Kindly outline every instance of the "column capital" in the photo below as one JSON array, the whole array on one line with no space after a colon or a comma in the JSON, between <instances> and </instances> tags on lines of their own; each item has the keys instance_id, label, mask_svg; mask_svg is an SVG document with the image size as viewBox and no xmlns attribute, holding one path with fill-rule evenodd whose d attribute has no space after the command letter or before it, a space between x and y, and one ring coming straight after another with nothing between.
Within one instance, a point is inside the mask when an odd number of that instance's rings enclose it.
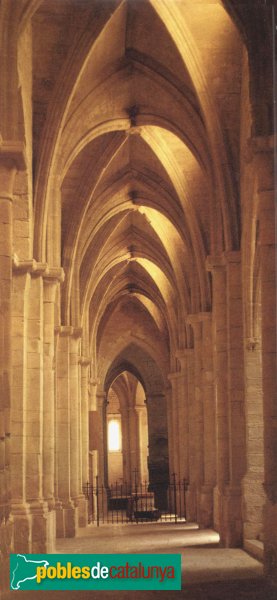
<instances>
[{"instance_id":1,"label":"column capital","mask_svg":"<svg viewBox=\"0 0 277 600\"><path fill-rule=\"evenodd\" d=\"M13 268L14 272L17 272L21 274L28 273L31 275L41 276L47 271L48 267L47 263L42 263L38 262L34 259L24 260L20 260L15 253L13 256Z\"/></svg>"},{"instance_id":2,"label":"column capital","mask_svg":"<svg viewBox=\"0 0 277 600\"><path fill-rule=\"evenodd\" d=\"M216 270L221 270L225 268L226 264L224 257L224 253L219 255L211 255L207 256L205 264L206 268L207 271L212 272Z\"/></svg>"},{"instance_id":3,"label":"column capital","mask_svg":"<svg viewBox=\"0 0 277 600\"><path fill-rule=\"evenodd\" d=\"M12 261L13 261L13 271L21 274L28 273L33 276L43 276L46 283L57 282L63 282L65 277L64 270L60 267L51 267L46 263L39 262L34 259L24 260L20 260L18 256L14 253Z\"/></svg>"},{"instance_id":4,"label":"column capital","mask_svg":"<svg viewBox=\"0 0 277 600\"><path fill-rule=\"evenodd\" d=\"M101 410L104 406L108 404L108 401L106 392L98 390L100 391L96 392L96 404L97 410Z\"/></svg>"},{"instance_id":5,"label":"column capital","mask_svg":"<svg viewBox=\"0 0 277 600\"><path fill-rule=\"evenodd\" d=\"M82 336L83 331L82 327L72 327L72 335L71 333L72 338L76 339L76 340L81 338Z\"/></svg>"},{"instance_id":6,"label":"column capital","mask_svg":"<svg viewBox=\"0 0 277 600\"><path fill-rule=\"evenodd\" d=\"M230 263L234 263L238 264L241 263L241 250L232 250L230 251L226 251L219 255L211 255L207 257L205 265L206 265L206 270L210 272L214 272L222 270L226 270L226 265L227 267Z\"/></svg>"},{"instance_id":7,"label":"column capital","mask_svg":"<svg viewBox=\"0 0 277 600\"><path fill-rule=\"evenodd\" d=\"M276 244L276 228L275 223L276 201L275 197L274 188L269 190L263 190L259 192L258 199L258 212L260 228L260 232L258 242L259 246L270 246Z\"/></svg>"},{"instance_id":8,"label":"column capital","mask_svg":"<svg viewBox=\"0 0 277 600\"><path fill-rule=\"evenodd\" d=\"M90 366L91 362L91 359L89 357L81 356L80 356L79 360L79 364L81 364L81 366L85 366L86 367Z\"/></svg>"},{"instance_id":9,"label":"column capital","mask_svg":"<svg viewBox=\"0 0 277 600\"><path fill-rule=\"evenodd\" d=\"M208 311L201 311L203 312L194 313L187 315L187 322L190 324L199 323L204 321L208 321L212 319L212 312Z\"/></svg>"},{"instance_id":10,"label":"column capital","mask_svg":"<svg viewBox=\"0 0 277 600\"><path fill-rule=\"evenodd\" d=\"M228 251L224 252L224 259L226 264L235 263L240 263L241 261L241 251L239 250L235 251Z\"/></svg>"},{"instance_id":11,"label":"column capital","mask_svg":"<svg viewBox=\"0 0 277 600\"><path fill-rule=\"evenodd\" d=\"M165 397L165 393L162 391L158 392L148 393L147 392L146 397L147 402L149 399L155 399L163 397Z\"/></svg>"},{"instance_id":12,"label":"column capital","mask_svg":"<svg viewBox=\"0 0 277 600\"><path fill-rule=\"evenodd\" d=\"M202 321L200 320L199 319L197 314L193 314L191 315L187 315L187 324L191 326L193 334L193 339L194 351L197 344L201 343L203 330Z\"/></svg>"},{"instance_id":13,"label":"column capital","mask_svg":"<svg viewBox=\"0 0 277 600\"><path fill-rule=\"evenodd\" d=\"M257 190L259 193L265 191L274 190L274 153L275 135L270 136L260 136L252 138L248 141L250 149L253 166L257 180Z\"/></svg>"},{"instance_id":14,"label":"column capital","mask_svg":"<svg viewBox=\"0 0 277 600\"><path fill-rule=\"evenodd\" d=\"M174 372L168 373L167 377L170 382L173 382L179 379L182 374L182 372L181 371L178 371Z\"/></svg>"},{"instance_id":15,"label":"column capital","mask_svg":"<svg viewBox=\"0 0 277 600\"><path fill-rule=\"evenodd\" d=\"M63 274L64 276L63 269L56 268L58 269L47 269L42 275L43 280L44 298L44 303L55 303L56 298L57 288L64 279Z\"/></svg>"},{"instance_id":16,"label":"column capital","mask_svg":"<svg viewBox=\"0 0 277 600\"><path fill-rule=\"evenodd\" d=\"M245 341L245 347L247 351L254 352L260 345L260 341L258 338L252 337L248 337Z\"/></svg>"},{"instance_id":17,"label":"column capital","mask_svg":"<svg viewBox=\"0 0 277 600\"><path fill-rule=\"evenodd\" d=\"M14 168L18 171L24 171L27 167L25 144L20 141L6 140L4 141L0 141L0 165L4 163L8 168Z\"/></svg>"},{"instance_id":18,"label":"column capital","mask_svg":"<svg viewBox=\"0 0 277 600\"><path fill-rule=\"evenodd\" d=\"M79 339L82 335L82 328L76 328L72 326L68 325L63 325L55 327L55 333L61 336L62 337L67 337L65 336L71 337L75 339Z\"/></svg>"},{"instance_id":19,"label":"column capital","mask_svg":"<svg viewBox=\"0 0 277 600\"><path fill-rule=\"evenodd\" d=\"M274 150L274 135L269 135L271 136L257 136L249 138L247 142L251 149L253 153L253 154L269 152L273 152Z\"/></svg>"},{"instance_id":20,"label":"column capital","mask_svg":"<svg viewBox=\"0 0 277 600\"><path fill-rule=\"evenodd\" d=\"M183 349L178 349L175 354L176 358L180 359L179 360L183 358L187 358L189 356L193 354L193 348L185 348Z\"/></svg>"},{"instance_id":21,"label":"column capital","mask_svg":"<svg viewBox=\"0 0 277 600\"><path fill-rule=\"evenodd\" d=\"M74 329L70 326L59 326L55 327L55 334L60 336L61 337L66 337L72 335L72 329Z\"/></svg>"},{"instance_id":22,"label":"column capital","mask_svg":"<svg viewBox=\"0 0 277 600\"><path fill-rule=\"evenodd\" d=\"M98 386L100 383L100 379L90 379L89 383L94 387Z\"/></svg>"},{"instance_id":23,"label":"column capital","mask_svg":"<svg viewBox=\"0 0 277 600\"><path fill-rule=\"evenodd\" d=\"M262 213L262 211L275 210L275 204L274 191L273 189L271 190L266 190L260 191L259 195L258 206L258 213L260 217Z\"/></svg>"},{"instance_id":24,"label":"column capital","mask_svg":"<svg viewBox=\"0 0 277 600\"><path fill-rule=\"evenodd\" d=\"M177 359L180 363L181 367L181 371L182 373L185 369L187 365L188 358L193 354L194 350L191 348L186 348L184 349L179 349L175 354L175 355Z\"/></svg>"},{"instance_id":25,"label":"column capital","mask_svg":"<svg viewBox=\"0 0 277 600\"><path fill-rule=\"evenodd\" d=\"M62 267L48 267L44 273L43 272L43 277L45 281L45 283L63 283L65 279L65 273Z\"/></svg>"},{"instance_id":26,"label":"column capital","mask_svg":"<svg viewBox=\"0 0 277 600\"><path fill-rule=\"evenodd\" d=\"M244 154L244 159L248 164L252 162L256 155L259 155L274 151L274 135L269 136L258 136L252 137L247 140L245 149Z\"/></svg>"}]
</instances>

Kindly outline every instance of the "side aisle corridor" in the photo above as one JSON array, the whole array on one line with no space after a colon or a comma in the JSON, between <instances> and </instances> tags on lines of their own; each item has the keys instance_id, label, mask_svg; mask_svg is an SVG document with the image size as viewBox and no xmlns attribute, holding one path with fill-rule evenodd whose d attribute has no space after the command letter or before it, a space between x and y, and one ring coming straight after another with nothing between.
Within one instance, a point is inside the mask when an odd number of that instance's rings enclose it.
<instances>
[{"instance_id":1,"label":"side aisle corridor","mask_svg":"<svg viewBox=\"0 0 277 600\"><path fill-rule=\"evenodd\" d=\"M53 554L54 549L106 548L182 549L183 558L184 598L221 598L271 600L269 586L277 583L277 474L276 257L275 204L277 151L274 109L276 14L273 0L0 0L0 595L10 587L10 554ZM244 550L258 552L262 565L248 556Z\"/></svg>"}]
</instances>

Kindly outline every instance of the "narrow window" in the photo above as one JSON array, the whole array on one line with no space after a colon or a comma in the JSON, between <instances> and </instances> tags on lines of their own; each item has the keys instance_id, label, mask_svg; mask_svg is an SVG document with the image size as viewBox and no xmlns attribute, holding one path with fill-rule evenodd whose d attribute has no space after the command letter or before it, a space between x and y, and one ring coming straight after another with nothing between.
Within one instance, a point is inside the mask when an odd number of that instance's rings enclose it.
<instances>
[{"instance_id":1,"label":"narrow window","mask_svg":"<svg viewBox=\"0 0 277 600\"><path fill-rule=\"evenodd\" d=\"M117 420L113 419L109 421L108 426L108 448L109 452L117 452L121 450L121 437L120 424L119 420Z\"/></svg>"}]
</instances>

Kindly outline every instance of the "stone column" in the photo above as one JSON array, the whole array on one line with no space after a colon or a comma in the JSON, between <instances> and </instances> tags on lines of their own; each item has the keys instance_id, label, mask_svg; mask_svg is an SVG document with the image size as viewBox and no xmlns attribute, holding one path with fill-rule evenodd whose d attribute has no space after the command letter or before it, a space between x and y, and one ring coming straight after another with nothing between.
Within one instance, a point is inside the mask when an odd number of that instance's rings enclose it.
<instances>
[{"instance_id":1,"label":"stone column","mask_svg":"<svg viewBox=\"0 0 277 600\"><path fill-rule=\"evenodd\" d=\"M82 328L71 328L70 341L70 363L69 367L70 387L70 488L71 498L78 509L78 526L83 526L86 524L87 510L87 503L82 490L80 477L81 457L81 400L80 396L81 390L79 375L80 344L82 332Z\"/></svg>"},{"instance_id":2,"label":"stone column","mask_svg":"<svg viewBox=\"0 0 277 600\"><path fill-rule=\"evenodd\" d=\"M98 435L97 445L98 453L98 470L99 484L104 486L106 488L108 485L107 445L107 429L106 416L107 396L105 392L97 391L96 394L97 411Z\"/></svg>"},{"instance_id":3,"label":"stone column","mask_svg":"<svg viewBox=\"0 0 277 600\"><path fill-rule=\"evenodd\" d=\"M224 257L220 256L211 256L207 258L207 268L212 274L213 305L212 310L213 357L214 361L215 387L216 427L216 437L215 441L216 449L216 463L217 483L214 495L214 527L220 533L222 540L224 537L223 510L224 489L229 480L229 441L228 418L228 402L227 398L228 382L228 370L227 366L228 362L227 343L227 325L226 266Z\"/></svg>"},{"instance_id":4,"label":"stone column","mask_svg":"<svg viewBox=\"0 0 277 600\"><path fill-rule=\"evenodd\" d=\"M170 382L166 390L166 398L167 414L168 436L168 444L169 466L169 477L172 478L172 474L175 472L174 457L175 454L174 449L174 439L173 426L174 428L173 420L172 397L172 386ZM170 376L168 378L170 381ZM149 442L148 445L149 447Z\"/></svg>"},{"instance_id":5,"label":"stone column","mask_svg":"<svg viewBox=\"0 0 277 600\"><path fill-rule=\"evenodd\" d=\"M219 530L222 542L226 546L240 546L242 541L242 513L241 482L246 469L245 442L244 397L243 333L243 315L241 269L241 259L240 252L229 252L219 257L209 257L207 264L208 269L212 271L213 283L213 328L216 395L217 451L217 485L215 497L215 510L214 517L215 527Z\"/></svg>"},{"instance_id":6,"label":"stone column","mask_svg":"<svg viewBox=\"0 0 277 600\"><path fill-rule=\"evenodd\" d=\"M170 443L170 447L172 455L170 458L170 463L172 470L170 473L171 478L172 479L173 473L178 481L180 477L180 465L179 442L179 407L178 392L179 394L178 385L179 373L175 372L168 375L168 379L170 380L171 384L170 407L168 412L170 420L170 430L171 436Z\"/></svg>"},{"instance_id":7,"label":"stone column","mask_svg":"<svg viewBox=\"0 0 277 600\"><path fill-rule=\"evenodd\" d=\"M96 404L97 412L96 410L97 428L97 462L98 460L97 468L98 482L100 489L99 505L100 517L104 519L106 517L108 510L108 504L107 491L109 483L108 478L108 460L107 427L107 394L99 389L96 393Z\"/></svg>"},{"instance_id":8,"label":"stone column","mask_svg":"<svg viewBox=\"0 0 277 600\"><path fill-rule=\"evenodd\" d=\"M255 165L258 176L259 216L260 232L261 290L261 324L262 346L262 374L264 421L264 485L266 497L264 516L265 573L277 584L277 548L276 527L272 526L277 522L277 412L276 339L276 238L275 225L276 205L274 197L273 156L273 146L274 142L273 138L258 138L254 140L256 153Z\"/></svg>"},{"instance_id":9,"label":"stone column","mask_svg":"<svg viewBox=\"0 0 277 600\"><path fill-rule=\"evenodd\" d=\"M166 400L165 395L161 392L148 394L146 399L147 403L149 440L149 482L154 485L157 484L157 493L155 497L157 508L165 509L167 503L167 499L166 488L169 480L168 461L168 442L167 413Z\"/></svg>"},{"instance_id":10,"label":"stone column","mask_svg":"<svg viewBox=\"0 0 277 600\"><path fill-rule=\"evenodd\" d=\"M188 481L189 473L188 459L189 447L189 431L188 408L188 380L187 357L187 349L178 351L177 355L176 355L180 363L181 370L178 374L178 398L179 428L179 479Z\"/></svg>"},{"instance_id":11,"label":"stone column","mask_svg":"<svg viewBox=\"0 0 277 600\"><path fill-rule=\"evenodd\" d=\"M187 520L190 521L197 521L197 500L196 493L197 489L196 472L196 468L195 470L197 452L196 439L196 431L197 427L195 395L194 380L194 374L195 370L194 363L194 349L188 349L185 351L187 360L187 373L188 395L188 432L189 436L188 459L188 486L186 494Z\"/></svg>"},{"instance_id":12,"label":"stone column","mask_svg":"<svg viewBox=\"0 0 277 600\"><path fill-rule=\"evenodd\" d=\"M27 261L16 260L14 266L13 299L12 303L13 317L13 368L14 380L12 410L11 414L13 437L14 442L11 455L13 466L12 473L14 528L14 533L22 551L22 530L28 539L27 548L34 552L47 552L53 549L54 532L53 521L49 513L48 504L44 501L43 478L43 461L44 443L46 434L43 428L44 396L44 380L43 376L44 356L44 334L43 277L49 270L47 265L39 263L33 260ZM54 456L54 447L51 452Z\"/></svg>"},{"instance_id":13,"label":"stone column","mask_svg":"<svg viewBox=\"0 0 277 600\"><path fill-rule=\"evenodd\" d=\"M70 486L72 499L77 507L80 490L79 487L79 465L80 443L80 425L79 402L79 382L78 375L79 355L80 341L82 333L81 329L71 328L70 339L70 363L69 367L70 389Z\"/></svg>"},{"instance_id":14,"label":"stone column","mask_svg":"<svg viewBox=\"0 0 277 600\"><path fill-rule=\"evenodd\" d=\"M236 547L242 545L242 510L241 483L246 470L245 414L244 379L243 319L242 290L241 261L241 253L237 251L225 253L227 292L227 349L228 385L227 390L229 441L229 482L224 491L223 513L224 535L223 540L226 546Z\"/></svg>"},{"instance_id":15,"label":"stone column","mask_svg":"<svg viewBox=\"0 0 277 600\"><path fill-rule=\"evenodd\" d=\"M199 522L202 527L209 527L213 526L213 497L214 487L216 483L216 463L215 440L216 435L215 422L215 405L214 382L213 357L212 346L212 315L208 312L203 312L198 314L202 324L202 372L201 376L202 380L203 412L203 461L204 465L203 480L200 497L200 517Z\"/></svg>"},{"instance_id":16,"label":"stone column","mask_svg":"<svg viewBox=\"0 0 277 600\"><path fill-rule=\"evenodd\" d=\"M187 317L187 322L192 325L194 340L194 390L195 412L195 424L194 431L196 448L196 452L194 468L194 481L196 489L197 509L197 521L201 522L200 505L200 499L201 489L204 479L204 459L203 455L204 449L204 434L203 411L202 373L202 325L198 314L192 314Z\"/></svg>"},{"instance_id":17,"label":"stone column","mask_svg":"<svg viewBox=\"0 0 277 600\"><path fill-rule=\"evenodd\" d=\"M130 462L131 480L134 485L135 475L136 473L136 480L138 484L140 468L139 457L139 441L138 420L138 416L136 410L134 406L130 406L128 409L129 417L130 453Z\"/></svg>"},{"instance_id":18,"label":"stone column","mask_svg":"<svg viewBox=\"0 0 277 600\"><path fill-rule=\"evenodd\" d=\"M137 415L138 435L138 482L142 483L148 479L146 471L147 465L147 450L145 440L146 442L145 429L145 421L146 405L136 405L135 410Z\"/></svg>"},{"instance_id":19,"label":"stone column","mask_svg":"<svg viewBox=\"0 0 277 600\"><path fill-rule=\"evenodd\" d=\"M31 520L29 506L26 501L26 480L25 476L26 444L26 421L25 416L27 400L27 386L26 382L27 368L27 346L26 325L28 317L28 298L30 283L29 264L23 269L15 268L13 276L12 305L12 366L13 378L11 408L11 431L13 439L10 451L11 485L11 494L13 521L14 546L17 552L31 552Z\"/></svg>"},{"instance_id":20,"label":"stone column","mask_svg":"<svg viewBox=\"0 0 277 600\"><path fill-rule=\"evenodd\" d=\"M148 461L149 444L148 427L148 423L146 403L144 399L144 405L142 411L141 417L142 429L143 438L142 453L142 462L143 466L142 471L143 482L149 482Z\"/></svg>"},{"instance_id":21,"label":"stone column","mask_svg":"<svg viewBox=\"0 0 277 600\"><path fill-rule=\"evenodd\" d=\"M77 529L77 510L71 496L71 424L70 401L70 347L71 343L72 327L68 326L56 327L56 334L58 335L57 346L56 388L57 392L56 403L56 488L57 492L56 511L57 537L74 537Z\"/></svg>"},{"instance_id":22,"label":"stone column","mask_svg":"<svg viewBox=\"0 0 277 600\"><path fill-rule=\"evenodd\" d=\"M27 387L25 416L26 430L25 448L26 456L25 466L26 486L26 499L29 504L32 517L32 553L47 552L48 518L48 505L43 499L43 414L44 410L43 397L43 323L43 280L42 275L46 270L47 265L36 263L31 275L28 299L28 316L26 332L27 336L27 366L26 383Z\"/></svg>"},{"instance_id":23,"label":"stone column","mask_svg":"<svg viewBox=\"0 0 277 600\"><path fill-rule=\"evenodd\" d=\"M57 290L60 284L64 279L64 273L62 269L58 268L47 269L43 276L43 495L44 499L48 504L49 516L48 520L52 538L54 541L56 534L55 490L55 382L55 306Z\"/></svg>"},{"instance_id":24,"label":"stone column","mask_svg":"<svg viewBox=\"0 0 277 600\"><path fill-rule=\"evenodd\" d=\"M3 587L9 569L8 565L11 546L13 527L13 522L10 516L11 510L10 448L12 391L12 354L11 341L12 329L11 310L12 288L12 263L13 241L13 209L12 204L15 175L18 170L24 170L26 166L23 143L15 142L9 142L1 140L0 147L0 387L1 391L0 400L0 468L1 472L0 481L1 492L0 527L0 542L1 560L0 587ZM20 496L18 506L19 512L25 510L21 501L23 496ZM24 549L28 547L28 534L22 541ZM14 541L16 550L19 539L16 535Z\"/></svg>"},{"instance_id":25,"label":"stone column","mask_svg":"<svg viewBox=\"0 0 277 600\"><path fill-rule=\"evenodd\" d=\"M185 490L186 490L189 478L189 429L188 406L188 380L187 357L187 349L177 351L176 356L180 364L181 370L176 373L177 399L178 432L178 443L179 471L177 481L177 499L178 515L184 518L186 509L185 502Z\"/></svg>"},{"instance_id":26,"label":"stone column","mask_svg":"<svg viewBox=\"0 0 277 600\"><path fill-rule=\"evenodd\" d=\"M245 339L245 401L246 423L246 444L247 470L243 482L244 497L243 504L244 508L243 515L244 523L243 528L244 540L257 539L263 534L263 514L265 499L265 495L263 487L264 477L264 438L262 380L261 347L261 340L251 338Z\"/></svg>"},{"instance_id":27,"label":"stone column","mask_svg":"<svg viewBox=\"0 0 277 600\"><path fill-rule=\"evenodd\" d=\"M197 520L202 527L208 527L213 525L213 494L216 476L215 472L215 406L213 376L212 330L212 317L211 313L205 312L201 312L194 315L188 315L188 322L192 325L194 334L194 400L195 404L194 415L192 421L193 432L192 433L195 441L194 454L194 463L190 466L193 473L194 484L197 489Z\"/></svg>"},{"instance_id":28,"label":"stone column","mask_svg":"<svg viewBox=\"0 0 277 600\"><path fill-rule=\"evenodd\" d=\"M88 417L89 421L88 429L89 443L89 451L90 455L89 460L89 481L95 485L96 481L96 477L98 474L98 432L99 428L97 427L98 423L97 400L97 386L99 385L99 381L95 379L89 379L88 396L88 405L89 413Z\"/></svg>"},{"instance_id":29,"label":"stone column","mask_svg":"<svg viewBox=\"0 0 277 600\"><path fill-rule=\"evenodd\" d=\"M81 449L81 490L89 479L89 400L88 396L89 376L90 359L85 357L80 357L81 373ZM82 516L79 511L79 527L86 526L88 521L87 512L87 502L84 506L85 512Z\"/></svg>"},{"instance_id":30,"label":"stone column","mask_svg":"<svg viewBox=\"0 0 277 600\"><path fill-rule=\"evenodd\" d=\"M121 416L122 438L123 469L123 478L125 482L131 482L131 468L130 445L130 441L129 418L129 409L125 406L120 408Z\"/></svg>"}]
</instances>

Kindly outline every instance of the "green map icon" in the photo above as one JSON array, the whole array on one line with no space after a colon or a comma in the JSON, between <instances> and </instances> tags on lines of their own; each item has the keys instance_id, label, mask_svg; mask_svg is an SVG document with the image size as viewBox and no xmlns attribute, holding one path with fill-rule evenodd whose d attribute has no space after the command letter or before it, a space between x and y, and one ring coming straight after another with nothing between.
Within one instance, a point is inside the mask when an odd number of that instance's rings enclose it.
<instances>
[{"instance_id":1,"label":"green map icon","mask_svg":"<svg viewBox=\"0 0 277 600\"><path fill-rule=\"evenodd\" d=\"M24 589L24 584L21 589L21 585L26 581L36 579L37 575L36 571L38 566L42 566L46 567L49 566L49 562L45 560L38 561L34 560L27 559L25 555L21 554L17 554L13 564L11 575L11 582L10 587L14 590Z\"/></svg>"}]
</instances>

